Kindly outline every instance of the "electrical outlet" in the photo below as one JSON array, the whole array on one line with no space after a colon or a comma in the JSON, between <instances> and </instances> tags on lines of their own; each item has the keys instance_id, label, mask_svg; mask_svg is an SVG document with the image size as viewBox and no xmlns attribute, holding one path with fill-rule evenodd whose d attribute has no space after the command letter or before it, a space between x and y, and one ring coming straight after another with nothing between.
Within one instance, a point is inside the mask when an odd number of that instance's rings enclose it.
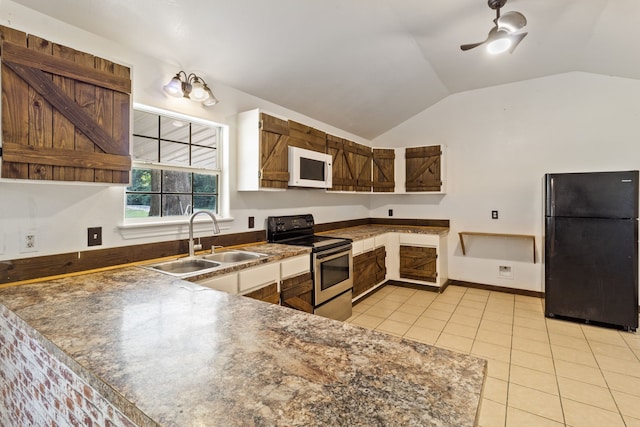
<instances>
[{"instance_id":1,"label":"electrical outlet","mask_svg":"<svg viewBox=\"0 0 640 427\"><path fill-rule=\"evenodd\" d=\"M102 245L102 227L92 227L88 228L88 246L97 246Z\"/></svg>"},{"instance_id":2,"label":"electrical outlet","mask_svg":"<svg viewBox=\"0 0 640 427\"><path fill-rule=\"evenodd\" d=\"M511 266L499 266L499 277L502 278L506 278L513 279L513 274Z\"/></svg>"},{"instance_id":3,"label":"electrical outlet","mask_svg":"<svg viewBox=\"0 0 640 427\"><path fill-rule=\"evenodd\" d=\"M497 210L493 210L492 209L491 214L492 219L498 219L499 217L498 212Z\"/></svg>"},{"instance_id":4,"label":"electrical outlet","mask_svg":"<svg viewBox=\"0 0 640 427\"><path fill-rule=\"evenodd\" d=\"M393 216L393 209L389 209L388 211L388 215L389 217Z\"/></svg>"},{"instance_id":5,"label":"electrical outlet","mask_svg":"<svg viewBox=\"0 0 640 427\"><path fill-rule=\"evenodd\" d=\"M21 253L30 252L36 252L38 249L38 240L37 235L35 230L24 230L20 232L20 242L19 249Z\"/></svg>"},{"instance_id":6,"label":"electrical outlet","mask_svg":"<svg viewBox=\"0 0 640 427\"><path fill-rule=\"evenodd\" d=\"M250 229L255 227L255 218L253 216L249 216L251 217L248 217L248 228L250 228Z\"/></svg>"}]
</instances>

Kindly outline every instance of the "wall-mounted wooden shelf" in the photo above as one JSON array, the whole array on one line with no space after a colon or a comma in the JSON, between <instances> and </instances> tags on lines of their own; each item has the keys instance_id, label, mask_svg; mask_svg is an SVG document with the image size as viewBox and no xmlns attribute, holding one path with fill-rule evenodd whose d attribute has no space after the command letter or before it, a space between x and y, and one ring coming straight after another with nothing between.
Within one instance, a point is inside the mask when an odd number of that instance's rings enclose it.
<instances>
[{"instance_id":1,"label":"wall-mounted wooden shelf","mask_svg":"<svg viewBox=\"0 0 640 427\"><path fill-rule=\"evenodd\" d=\"M469 236L491 237L512 238L531 239L533 247L533 263L536 264L536 250L535 237L534 235L518 234L493 233L481 232L475 232L463 231L458 233L463 255L466 255L466 250L463 237L464 235Z\"/></svg>"}]
</instances>

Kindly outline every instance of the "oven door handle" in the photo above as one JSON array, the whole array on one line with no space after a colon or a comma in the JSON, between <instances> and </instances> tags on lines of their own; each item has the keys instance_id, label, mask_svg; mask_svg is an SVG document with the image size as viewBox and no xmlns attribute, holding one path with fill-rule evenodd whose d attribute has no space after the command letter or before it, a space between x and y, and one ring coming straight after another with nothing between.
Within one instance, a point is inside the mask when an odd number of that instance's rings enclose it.
<instances>
[{"instance_id":1,"label":"oven door handle","mask_svg":"<svg viewBox=\"0 0 640 427\"><path fill-rule=\"evenodd\" d=\"M325 252L320 252L316 254L316 259L323 259L331 256L336 254L345 253L349 252L351 249L351 245L347 246L349 247L344 247L336 248L332 250L329 250Z\"/></svg>"}]
</instances>

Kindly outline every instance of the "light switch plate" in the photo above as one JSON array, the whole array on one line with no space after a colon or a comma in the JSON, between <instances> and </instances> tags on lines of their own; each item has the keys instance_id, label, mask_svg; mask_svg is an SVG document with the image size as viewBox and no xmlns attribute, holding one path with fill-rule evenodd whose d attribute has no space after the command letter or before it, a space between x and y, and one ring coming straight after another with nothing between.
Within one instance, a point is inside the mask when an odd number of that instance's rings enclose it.
<instances>
[{"instance_id":1,"label":"light switch plate","mask_svg":"<svg viewBox=\"0 0 640 427\"><path fill-rule=\"evenodd\" d=\"M88 246L97 246L102 245L102 227L92 227L88 228Z\"/></svg>"}]
</instances>

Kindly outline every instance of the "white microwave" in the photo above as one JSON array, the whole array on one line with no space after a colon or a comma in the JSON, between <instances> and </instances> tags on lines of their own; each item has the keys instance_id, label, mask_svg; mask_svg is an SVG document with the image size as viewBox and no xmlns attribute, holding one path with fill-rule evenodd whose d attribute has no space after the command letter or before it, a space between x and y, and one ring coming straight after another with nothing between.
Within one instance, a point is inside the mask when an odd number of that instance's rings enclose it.
<instances>
[{"instance_id":1,"label":"white microwave","mask_svg":"<svg viewBox=\"0 0 640 427\"><path fill-rule=\"evenodd\" d=\"M289 186L320 188L332 188L332 156L329 154L322 153L296 147L288 147L288 156Z\"/></svg>"}]
</instances>

